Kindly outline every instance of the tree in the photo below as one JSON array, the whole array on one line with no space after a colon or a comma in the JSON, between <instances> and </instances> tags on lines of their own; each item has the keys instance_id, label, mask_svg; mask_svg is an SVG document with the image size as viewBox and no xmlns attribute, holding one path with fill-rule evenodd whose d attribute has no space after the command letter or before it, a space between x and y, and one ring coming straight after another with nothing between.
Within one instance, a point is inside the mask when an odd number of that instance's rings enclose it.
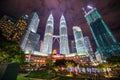
<instances>
[{"instance_id":1,"label":"tree","mask_svg":"<svg viewBox=\"0 0 120 80\"><path fill-rule=\"evenodd\" d=\"M56 66L65 66L66 60L64 59L60 59L62 60L55 60L57 61L53 64Z\"/></svg>"},{"instance_id":2,"label":"tree","mask_svg":"<svg viewBox=\"0 0 120 80\"><path fill-rule=\"evenodd\" d=\"M112 56L110 57L109 57L106 59L108 63L116 64L120 64L120 56Z\"/></svg>"},{"instance_id":3,"label":"tree","mask_svg":"<svg viewBox=\"0 0 120 80\"><path fill-rule=\"evenodd\" d=\"M1 37L0 38L1 43L0 46L0 63L10 62L14 62L23 63L24 61L24 54L21 50L18 44L14 42L6 40L5 38Z\"/></svg>"}]
</instances>

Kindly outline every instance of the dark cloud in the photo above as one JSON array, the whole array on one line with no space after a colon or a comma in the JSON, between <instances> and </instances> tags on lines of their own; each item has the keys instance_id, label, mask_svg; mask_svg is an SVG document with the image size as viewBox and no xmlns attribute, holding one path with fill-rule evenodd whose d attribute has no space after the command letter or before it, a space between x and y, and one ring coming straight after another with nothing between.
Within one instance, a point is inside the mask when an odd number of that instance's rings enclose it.
<instances>
[{"instance_id":1,"label":"dark cloud","mask_svg":"<svg viewBox=\"0 0 120 80\"><path fill-rule=\"evenodd\" d=\"M87 10L89 10L85 7L88 5L92 5L92 6L97 8L104 20L109 27L110 29L113 33L118 41L120 42L120 38L118 33L120 32L120 22L119 24L120 18L120 12L119 8L120 6L118 0L0 0L0 16L6 14L12 17L16 18L16 19L25 14L27 14L31 17L30 18L32 17L32 13L36 11L39 15L40 21L38 32L41 36L41 39L43 39L45 28L46 22L49 15L51 11L52 11L54 18L54 34L57 35L59 34L59 23L61 14L63 14L65 16L67 24L69 39L73 39L73 34L72 27L76 25L81 27L83 32L84 36L89 36L92 43L93 48L94 47L96 46L93 38L88 25L87 25L86 21L84 17L84 12L83 14L82 7L83 7Z\"/></svg>"}]
</instances>

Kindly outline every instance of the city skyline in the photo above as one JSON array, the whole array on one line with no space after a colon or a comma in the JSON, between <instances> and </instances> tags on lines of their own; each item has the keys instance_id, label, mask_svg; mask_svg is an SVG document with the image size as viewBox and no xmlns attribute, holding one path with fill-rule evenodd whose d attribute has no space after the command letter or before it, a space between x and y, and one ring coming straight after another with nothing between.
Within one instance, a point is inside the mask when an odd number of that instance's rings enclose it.
<instances>
[{"instance_id":1,"label":"city skyline","mask_svg":"<svg viewBox=\"0 0 120 80\"><path fill-rule=\"evenodd\" d=\"M72 29L72 27L76 25L81 27L80 28L82 29L84 37L85 36L89 36L90 38L90 42L93 44L91 44L95 52L96 45L89 28L86 21L84 17L84 12L82 11L82 7L84 7L87 11L89 10L85 7L89 4L93 6L94 7L96 7L101 14L101 15L108 26L119 43L120 41L119 35L120 31L119 24L120 26L119 19L119 5L117 1L110 0L108 1L100 0L102 1L86 0L80 0L82 1L76 0L65 1L59 0L61 1L56 0L46 1L48 0L43 1L41 0L37 0L33 2L28 0L24 1L16 0L17 1L11 0L7 0L5 1L0 1L0 16L7 15L16 19L23 15L24 14L28 14L30 18L29 19L32 17L32 13L36 11L38 14L40 19L41 19L37 33L41 35L41 39L43 40L45 28L45 25L47 21L47 17L48 17L51 11L52 11L54 18L55 22L54 26L54 34L57 35L59 34L59 25L60 17L63 13L64 14L66 21L68 25L67 24L68 30L68 36L69 40L73 40L74 39ZM59 46L58 44L54 44L54 46ZM72 4L76 4L74 5L72 7ZM18 6L21 5L23 6Z\"/></svg>"}]
</instances>

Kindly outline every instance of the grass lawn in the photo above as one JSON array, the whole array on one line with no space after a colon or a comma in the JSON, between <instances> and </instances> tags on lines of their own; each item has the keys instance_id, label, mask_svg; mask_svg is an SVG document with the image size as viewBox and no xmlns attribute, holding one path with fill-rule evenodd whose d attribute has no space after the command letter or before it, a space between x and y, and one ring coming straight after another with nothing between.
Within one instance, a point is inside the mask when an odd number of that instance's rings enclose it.
<instances>
[{"instance_id":1,"label":"grass lawn","mask_svg":"<svg viewBox=\"0 0 120 80\"><path fill-rule=\"evenodd\" d=\"M29 80L23 76L19 75L17 76L17 80Z\"/></svg>"},{"instance_id":2,"label":"grass lawn","mask_svg":"<svg viewBox=\"0 0 120 80\"><path fill-rule=\"evenodd\" d=\"M55 77L55 73L49 73L46 71L41 70L39 71L33 71L27 76L30 78L34 78L47 79L51 79Z\"/></svg>"}]
</instances>

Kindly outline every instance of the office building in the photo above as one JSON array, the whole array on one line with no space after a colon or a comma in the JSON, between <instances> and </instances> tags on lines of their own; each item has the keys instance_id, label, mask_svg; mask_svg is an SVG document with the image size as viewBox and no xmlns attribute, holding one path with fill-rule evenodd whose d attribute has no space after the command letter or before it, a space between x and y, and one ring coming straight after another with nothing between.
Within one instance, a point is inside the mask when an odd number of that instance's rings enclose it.
<instances>
[{"instance_id":1,"label":"office building","mask_svg":"<svg viewBox=\"0 0 120 80\"><path fill-rule=\"evenodd\" d=\"M77 26L73 26L73 31L76 45L77 54L79 55L83 55L87 56L88 53L85 45L83 36L81 28Z\"/></svg>"},{"instance_id":2,"label":"office building","mask_svg":"<svg viewBox=\"0 0 120 80\"><path fill-rule=\"evenodd\" d=\"M54 21L52 13L51 13L48 18L46 25L46 27L44 37L44 41L43 48L42 52L46 54L51 54L52 53L52 49L53 39L53 35L54 25Z\"/></svg>"},{"instance_id":3,"label":"office building","mask_svg":"<svg viewBox=\"0 0 120 80\"><path fill-rule=\"evenodd\" d=\"M85 17L89 26L90 26L91 31L96 43L98 48L97 49L98 52L101 53L101 54L104 59L109 56L114 55L120 55L120 46L116 40L106 24L103 20L101 16L97 10L98 9L94 8L89 11L90 12L85 13Z\"/></svg>"},{"instance_id":4,"label":"office building","mask_svg":"<svg viewBox=\"0 0 120 80\"><path fill-rule=\"evenodd\" d=\"M62 15L60 19L60 33L59 31L60 38L60 54L69 54L70 53L69 50L68 38L67 27L67 26L64 16Z\"/></svg>"}]
</instances>

